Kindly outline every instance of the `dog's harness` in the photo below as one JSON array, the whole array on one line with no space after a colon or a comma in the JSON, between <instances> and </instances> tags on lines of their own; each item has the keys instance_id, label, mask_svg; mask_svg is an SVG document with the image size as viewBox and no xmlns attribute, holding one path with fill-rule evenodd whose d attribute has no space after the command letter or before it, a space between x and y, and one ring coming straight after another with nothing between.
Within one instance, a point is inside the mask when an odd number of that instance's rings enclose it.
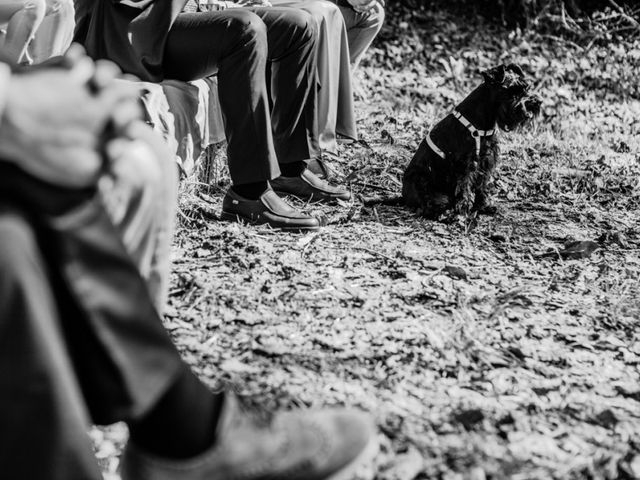
<instances>
[{"instance_id":1,"label":"dog's harness","mask_svg":"<svg viewBox=\"0 0 640 480\"><path fill-rule=\"evenodd\" d=\"M458 111L454 110L452 114L470 133L473 138L474 138L476 146L476 153L479 157L481 146L481 138L486 137L493 136L496 130L495 127L490 130L479 130L466 118ZM445 159L446 155L440 148L436 146L431 137L430 132L426 139L428 146L439 156L443 159Z\"/></svg>"},{"instance_id":2,"label":"dog's harness","mask_svg":"<svg viewBox=\"0 0 640 480\"><path fill-rule=\"evenodd\" d=\"M445 159L445 154L440 148L436 146L431 137L431 133L429 133L426 138L427 143L428 145L437 155L443 159Z\"/></svg>"}]
</instances>

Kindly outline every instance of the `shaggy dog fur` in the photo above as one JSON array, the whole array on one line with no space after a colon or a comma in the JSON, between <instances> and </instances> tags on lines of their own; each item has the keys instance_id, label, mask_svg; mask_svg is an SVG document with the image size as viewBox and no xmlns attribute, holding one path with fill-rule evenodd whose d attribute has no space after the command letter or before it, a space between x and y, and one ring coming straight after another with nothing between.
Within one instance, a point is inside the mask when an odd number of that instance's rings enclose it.
<instances>
[{"instance_id":1,"label":"shaggy dog fur","mask_svg":"<svg viewBox=\"0 0 640 480\"><path fill-rule=\"evenodd\" d=\"M467 215L472 212L492 214L496 209L490 205L488 187L499 156L499 148L496 127L508 132L525 124L540 112L541 100L529 92L530 84L519 66L513 64L498 66L482 73L485 81L460 103L453 112L436 124L421 144L404 173L402 193L402 203L414 209L427 218L437 218L450 209L455 213Z\"/></svg>"}]
</instances>

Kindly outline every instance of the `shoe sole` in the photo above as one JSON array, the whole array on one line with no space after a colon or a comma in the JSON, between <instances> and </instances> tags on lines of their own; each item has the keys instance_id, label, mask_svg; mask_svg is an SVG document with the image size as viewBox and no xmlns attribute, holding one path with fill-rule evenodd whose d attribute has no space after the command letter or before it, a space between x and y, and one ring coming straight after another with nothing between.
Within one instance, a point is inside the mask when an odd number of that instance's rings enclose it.
<instances>
[{"instance_id":1,"label":"shoe sole","mask_svg":"<svg viewBox=\"0 0 640 480\"><path fill-rule=\"evenodd\" d=\"M268 222L258 222L246 217L239 215L239 214L222 211L220 217L224 221L239 223L237 222L243 222L249 225L268 225ZM319 231L322 227L320 224L319 226L299 227L285 227L287 226L277 227L271 226L271 228L284 231L293 233L298 232L312 232Z\"/></svg>"},{"instance_id":2,"label":"shoe sole","mask_svg":"<svg viewBox=\"0 0 640 480\"><path fill-rule=\"evenodd\" d=\"M372 434L371 439L361 453L351 462L339 471L326 478L325 480L372 480L375 476L376 472L373 471L373 461L379 450L379 445L375 435Z\"/></svg>"}]
</instances>

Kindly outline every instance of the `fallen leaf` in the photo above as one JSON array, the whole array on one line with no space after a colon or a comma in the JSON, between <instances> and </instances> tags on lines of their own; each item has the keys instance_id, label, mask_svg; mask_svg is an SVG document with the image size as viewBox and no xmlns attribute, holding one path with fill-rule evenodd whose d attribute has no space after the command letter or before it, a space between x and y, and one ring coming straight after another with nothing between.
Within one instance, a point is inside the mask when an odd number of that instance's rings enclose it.
<instances>
[{"instance_id":1,"label":"fallen leaf","mask_svg":"<svg viewBox=\"0 0 640 480\"><path fill-rule=\"evenodd\" d=\"M459 267L450 265L446 265L444 268L444 272L454 279L467 280L468 276L465 270Z\"/></svg>"},{"instance_id":2,"label":"fallen leaf","mask_svg":"<svg viewBox=\"0 0 640 480\"><path fill-rule=\"evenodd\" d=\"M475 408L471 409L465 409L455 413L453 416L453 420L458 423L462 425L466 430L472 430L473 428L484 420L485 416L482 410Z\"/></svg>"}]
</instances>

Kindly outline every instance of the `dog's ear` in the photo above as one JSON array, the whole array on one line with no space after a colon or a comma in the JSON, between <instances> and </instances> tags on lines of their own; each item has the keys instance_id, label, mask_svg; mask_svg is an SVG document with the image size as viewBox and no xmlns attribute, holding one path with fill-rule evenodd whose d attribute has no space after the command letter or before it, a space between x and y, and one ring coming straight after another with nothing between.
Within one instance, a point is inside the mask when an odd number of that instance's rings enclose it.
<instances>
[{"instance_id":1,"label":"dog's ear","mask_svg":"<svg viewBox=\"0 0 640 480\"><path fill-rule=\"evenodd\" d=\"M505 65L498 65L500 66L486 70L481 73L485 82L495 84L500 84L504 81L505 75Z\"/></svg>"}]
</instances>

